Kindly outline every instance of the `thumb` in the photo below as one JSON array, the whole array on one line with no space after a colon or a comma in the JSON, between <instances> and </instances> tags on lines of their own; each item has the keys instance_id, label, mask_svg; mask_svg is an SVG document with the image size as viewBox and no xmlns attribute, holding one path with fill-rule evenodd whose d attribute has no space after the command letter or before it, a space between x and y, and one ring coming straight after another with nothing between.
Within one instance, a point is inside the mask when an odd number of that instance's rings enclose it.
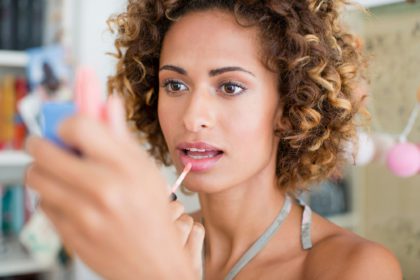
<instances>
[{"instance_id":1,"label":"thumb","mask_svg":"<svg viewBox=\"0 0 420 280\"><path fill-rule=\"evenodd\" d=\"M200 277L200 280L203 272L202 269L203 264L202 255L205 234L205 230L202 224L198 223L194 223L193 227L190 234L186 245L186 249L190 252L191 257L194 270L198 273L199 273Z\"/></svg>"}]
</instances>

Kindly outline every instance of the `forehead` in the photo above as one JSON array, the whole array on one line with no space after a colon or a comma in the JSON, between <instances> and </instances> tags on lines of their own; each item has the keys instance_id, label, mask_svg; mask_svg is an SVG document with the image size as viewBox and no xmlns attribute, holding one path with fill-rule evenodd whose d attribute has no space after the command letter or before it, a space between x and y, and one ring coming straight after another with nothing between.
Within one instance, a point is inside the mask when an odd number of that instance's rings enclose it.
<instances>
[{"instance_id":1,"label":"forehead","mask_svg":"<svg viewBox=\"0 0 420 280\"><path fill-rule=\"evenodd\" d=\"M256 27L244 27L238 24L233 14L224 11L216 10L210 10L206 11L192 12L185 15L173 24L165 36L160 57L161 63L171 62L172 63L184 63L187 61L209 61L216 66L233 63L238 65L238 61L244 64L251 63L260 63L260 41L258 35L258 31Z\"/></svg>"}]
</instances>

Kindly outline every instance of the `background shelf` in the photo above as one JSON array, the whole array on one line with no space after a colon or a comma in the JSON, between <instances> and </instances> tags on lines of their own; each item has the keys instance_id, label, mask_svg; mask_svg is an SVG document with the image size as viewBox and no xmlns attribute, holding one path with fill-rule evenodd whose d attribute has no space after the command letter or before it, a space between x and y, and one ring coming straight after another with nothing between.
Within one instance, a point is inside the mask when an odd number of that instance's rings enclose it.
<instances>
[{"instance_id":1,"label":"background shelf","mask_svg":"<svg viewBox=\"0 0 420 280\"><path fill-rule=\"evenodd\" d=\"M0 50L0 67L26 67L29 58L25 51L18 51Z\"/></svg>"},{"instance_id":2,"label":"background shelf","mask_svg":"<svg viewBox=\"0 0 420 280\"><path fill-rule=\"evenodd\" d=\"M24 166L28 164L32 161L32 158L26 153L22 151L0 151L0 167L15 167Z\"/></svg>"},{"instance_id":3,"label":"background shelf","mask_svg":"<svg viewBox=\"0 0 420 280\"><path fill-rule=\"evenodd\" d=\"M21 184L23 181L25 171L27 166L31 163L32 159L29 155L22 151L0 151L0 184Z\"/></svg>"},{"instance_id":4,"label":"background shelf","mask_svg":"<svg viewBox=\"0 0 420 280\"><path fill-rule=\"evenodd\" d=\"M19 242L17 236L7 237L0 237L0 277L21 275L28 274L36 272L47 271L50 267L39 263L34 260Z\"/></svg>"}]
</instances>

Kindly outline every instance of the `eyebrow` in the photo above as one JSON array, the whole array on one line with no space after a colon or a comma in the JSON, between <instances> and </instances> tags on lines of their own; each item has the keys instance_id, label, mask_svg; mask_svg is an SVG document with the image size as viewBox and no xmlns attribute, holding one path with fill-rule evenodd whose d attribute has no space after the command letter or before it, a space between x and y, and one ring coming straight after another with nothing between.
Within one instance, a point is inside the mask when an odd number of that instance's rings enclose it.
<instances>
[{"instance_id":1,"label":"eyebrow","mask_svg":"<svg viewBox=\"0 0 420 280\"><path fill-rule=\"evenodd\" d=\"M255 77L255 74L241 67L235 66L227 66L229 67L225 67L214 69L209 71L209 76L212 77L228 72L233 72L237 71L244 72L251 75ZM173 71L182 75L188 75L187 71L184 69L180 67L172 65L164 65L158 70L160 71L164 70Z\"/></svg>"},{"instance_id":2,"label":"eyebrow","mask_svg":"<svg viewBox=\"0 0 420 280\"><path fill-rule=\"evenodd\" d=\"M164 70L173 71L178 73L182 75L187 75L187 71L184 69L180 67L172 65L166 65L162 66L159 70L160 71Z\"/></svg>"},{"instance_id":3,"label":"eyebrow","mask_svg":"<svg viewBox=\"0 0 420 280\"><path fill-rule=\"evenodd\" d=\"M217 75L220 75L227 72L233 72L238 71L247 73L255 77L255 74L247 70L240 67L235 66L231 66L229 67L225 67L211 70L209 73L209 76L213 77Z\"/></svg>"}]
</instances>

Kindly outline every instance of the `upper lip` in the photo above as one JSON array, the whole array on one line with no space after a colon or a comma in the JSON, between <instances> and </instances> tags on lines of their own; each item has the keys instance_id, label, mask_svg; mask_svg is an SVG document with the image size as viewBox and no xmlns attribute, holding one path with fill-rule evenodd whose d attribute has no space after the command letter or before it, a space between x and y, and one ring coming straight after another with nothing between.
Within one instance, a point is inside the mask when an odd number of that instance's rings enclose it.
<instances>
[{"instance_id":1,"label":"upper lip","mask_svg":"<svg viewBox=\"0 0 420 280\"><path fill-rule=\"evenodd\" d=\"M222 151L221 149L217 147L204 142L184 142L177 145L177 149L184 150L193 148L198 149L209 151Z\"/></svg>"}]
</instances>

